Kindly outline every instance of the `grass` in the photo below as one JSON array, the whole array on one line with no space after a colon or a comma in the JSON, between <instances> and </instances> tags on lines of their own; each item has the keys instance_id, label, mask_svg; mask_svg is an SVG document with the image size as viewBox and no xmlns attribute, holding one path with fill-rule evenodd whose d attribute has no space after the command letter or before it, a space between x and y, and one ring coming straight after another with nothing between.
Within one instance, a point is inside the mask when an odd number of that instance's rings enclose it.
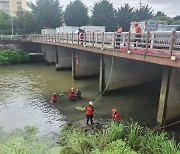
<instances>
[{"instance_id":1,"label":"grass","mask_svg":"<svg viewBox=\"0 0 180 154\"><path fill-rule=\"evenodd\" d=\"M63 131L63 135L60 138L59 145L64 148L62 150L63 154L100 154L137 154L180 154L180 144L177 144L173 138L172 139L168 138L168 134L164 132L160 133L154 132L150 129L141 127L138 123L131 122L126 124L120 123L111 122L106 128L97 132L86 133L83 129L79 128L70 127L66 130Z\"/></svg>"}]
</instances>

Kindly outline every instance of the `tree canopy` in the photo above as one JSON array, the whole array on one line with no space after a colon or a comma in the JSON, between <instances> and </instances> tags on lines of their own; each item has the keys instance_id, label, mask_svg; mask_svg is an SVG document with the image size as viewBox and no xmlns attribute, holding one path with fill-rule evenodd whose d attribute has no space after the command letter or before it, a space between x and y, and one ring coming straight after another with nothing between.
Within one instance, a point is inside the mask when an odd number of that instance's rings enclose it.
<instances>
[{"instance_id":1,"label":"tree canopy","mask_svg":"<svg viewBox=\"0 0 180 154\"><path fill-rule=\"evenodd\" d=\"M66 25L71 26L84 26L88 24L89 19L88 14L88 10L87 8L81 1L77 0L73 2L70 2L69 6L68 4L67 6L64 13L64 21Z\"/></svg>"},{"instance_id":2,"label":"tree canopy","mask_svg":"<svg viewBox=\"0 0 180 154\"><path fill-rule=\"evenodd\" d=\"M113 4L111 3L107 0L102 0L99 2L95 3L95 4L92 11L91 22L92 22L91 24L95 26L104 26L106 27L106 31L114 31L116 29L116 25L113 23L116 23L115 18L115 11L113 7Z\"/></svg>"},{"instance_id":3,"label":"tree canopy","mask_svg":"<svg viewBox=\"0 0 180 154\"><path fill-rule=\"evenodd\" d=\"M37 0L36 5L34 5L32 6L33 10L33 12L35 19L38 24L38 30L39 30L44 27L51 28L55 28L61 25L62 25L62 6L61 8L58 0Z\"/></svg>"},{"instance_id":4,"label":"tree canopy","mask_svg":"<svg viewBox=\"0 0 180 154\"><path fill-rule=\"evenodd\" d=\"M152 8L147 5L143 5L140 9L136 9L134 12L133 20L136 21L144 20L148 20L152 18L153 16L153 12Z\"/></svg>"},{"instance_id":5,"label":"tree canopy","mask_svg":"<svg viewBox=\"0 0 180 154\"><path fill-rule=\"evenodd\" d=\"M11 30L11 19L9 15L2 11L0 11L0 34L10 34L10 30L11 32L10 28Z\"/></svg>"},{"instance_id":6,"label":"tree canopy","mask_svg":"<svg viewBox=\"0 0 180 154\"><path fill-rule=\"evenodd\" d=\"M133 13L133 9L135 8L130 7L129 4L124 4L124 6L122 6L119 8L118 9L116 15L117 26L118 25L120 25L123 29L123 31L129 31L130 23L132 19Z\"/></svg>"}]
</instances>

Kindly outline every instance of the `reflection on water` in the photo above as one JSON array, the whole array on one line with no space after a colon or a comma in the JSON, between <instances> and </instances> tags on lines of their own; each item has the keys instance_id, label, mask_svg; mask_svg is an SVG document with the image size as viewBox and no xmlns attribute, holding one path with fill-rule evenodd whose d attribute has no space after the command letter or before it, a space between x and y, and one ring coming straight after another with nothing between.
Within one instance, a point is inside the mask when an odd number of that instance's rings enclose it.
<instances>
[{"instance_id":1,"label":"reflection on water","mask_svg":"<svg viewBox=\"0 0 180 154\"><path fill-rule=\"evenodd\" d=\"M0 95L1 93L0 102L0 127L3 127L4 131L8 132L16 128L24 128L25 125L36 126L39 130L38 135L42 136L52 132L57 133L67 121L75 121L79 119L85 118L85 112L76 110L76 106L86 106L90 100L94 101L98 96L98 77L73 81L71 77L71 71L55 71L55 67L42 64L23 64L25 65L0 66ZM150 87L145 87L141 86L137 87L126 88L114 91L100 98L100 99L94 106L95 111L94 116L96 118L104 118L108 119L111 118L111 109L116 108L123 120L127 117L131 117L135 121L139 122L141 125L148 126L152 128L156 126L156 119L158 104L159 94L151 91L159 91L159 84L157 88L147 91ZM58 94L64 93L72 87L79 88L82 92L82 99L77 101L72 102L68 101L66 96L62 96L58 95L59 103L51 103L50 101L52 93L56 92Z\"/></svg>"}]
</instances>

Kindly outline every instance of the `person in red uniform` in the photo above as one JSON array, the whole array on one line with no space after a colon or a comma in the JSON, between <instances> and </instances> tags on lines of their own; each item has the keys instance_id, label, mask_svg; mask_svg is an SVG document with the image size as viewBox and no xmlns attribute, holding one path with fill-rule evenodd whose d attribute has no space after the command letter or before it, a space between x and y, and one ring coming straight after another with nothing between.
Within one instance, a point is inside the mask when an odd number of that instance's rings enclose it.
<instances>
[{"instance_id":1,"label":"person in red uniform","mask_svg":"<svg viewBox=\"0 0 180 154\"><path fill-rule=\"evenodd\" d=\"M74 88L70 88L72 89L68 91L68 99L71 101L75 100L75 96L76 96L74 92Z\"/></svg>"},{"instance_id":2,"label":"person in red uniform","mask_svg":"<svg viewBox=\"0 0 180 154\"><path fill-rule=\"evenodd\" d=\"M91 102L90 100L89 105L87 105L85 109L86 109L86 115L87 121L87 125L89 125L89 122L88 124L89 120L89 118L92 125L93 123L93 113L94 109L92 105L93 105L92 100Z\"/></svg>"},{"instance_id":3,"label":"person in red uniform","mask_svg":"<svg viewBox=\"0 0 180 154\"><path fill-rule=\"evenodd\" d=\"M53 93L53 95L51 99L52 102L57 102L58 100L57 101L57 97L56 93Z\"/></svg>"},{"instance_id":4,"label":"person in red uniform","mask_svg":"<svg viewBox=\"0 0 180 154\"><path fill-rule=\"evenodd\" d=\"M117 114L117 110L113 108L112 111L112 119L116 121L116 122L120 122L120 118L118 112Z\"/></svg>"}]
</instances>

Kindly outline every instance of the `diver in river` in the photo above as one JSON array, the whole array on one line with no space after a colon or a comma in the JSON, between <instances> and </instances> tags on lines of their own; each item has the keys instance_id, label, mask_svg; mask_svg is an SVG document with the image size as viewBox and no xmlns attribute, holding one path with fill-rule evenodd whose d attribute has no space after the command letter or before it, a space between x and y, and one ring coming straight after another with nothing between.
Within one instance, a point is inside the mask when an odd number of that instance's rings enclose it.
<instances>
[{"instance_id":1,"label":"diver in river","mask_svg":"<svg viewBox=\"0 0 180 154\"><path fill-rule=\"evenodd\" d=\"M81 92L78 88L76 91L76 97L79 99L81 99Z\"/></svg>"},{"instance_id":2,"label":"diver in river","mask_svg":"<svg viewBox=\"0 0 180 154\"><path fill-rule=\"evenodd\" d=\"M57 102L58 101L56 93L53 93L53 95L51 99L51 102Z\"/></svg>"},{"instance_id":3,"label":"diver in river","mask_svg":"<svg viewBox=\"0 0 180 154\"><path fill-rule=\"evenodd\" d=\"M76 96L74 92L74 88L72 88L66 93L68 94L68 98L70 101L74 101Z\"/></svg>"}]
</instances>

